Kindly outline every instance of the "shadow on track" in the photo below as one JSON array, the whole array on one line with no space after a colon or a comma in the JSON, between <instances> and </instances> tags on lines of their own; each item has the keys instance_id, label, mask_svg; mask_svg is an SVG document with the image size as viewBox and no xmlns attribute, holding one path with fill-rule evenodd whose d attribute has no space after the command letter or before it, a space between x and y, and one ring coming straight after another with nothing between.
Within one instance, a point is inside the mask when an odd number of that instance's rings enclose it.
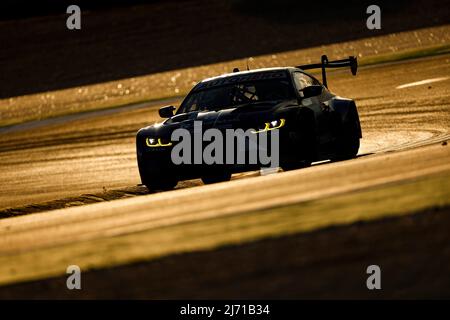
<instances>
[{"instance_id":1,"label":"shadow on track","mask_svg":"<svg viewBox=\"0 0 450 320\"><path fill-rule=\"evenodd\" d=\"M117 0L113 2L98 0L80 2L84 12L82 16L82 31L70 31L66 29L65 1L47 0L43 3L39 2L38 18L16 19L33 15L33 6L21 0L8 1L0 3L0 11L6 21L0 21L0 66L1 98L54 90L120 79L264 54L304 48L447 23L449 0L377 1L382 8L382 29L374 31L366 29L366 9L371 1L319 1L270 0L258 1L225 0L211 1L198 0L186 1L127 1Z\"/></svg>"}]
</instances>

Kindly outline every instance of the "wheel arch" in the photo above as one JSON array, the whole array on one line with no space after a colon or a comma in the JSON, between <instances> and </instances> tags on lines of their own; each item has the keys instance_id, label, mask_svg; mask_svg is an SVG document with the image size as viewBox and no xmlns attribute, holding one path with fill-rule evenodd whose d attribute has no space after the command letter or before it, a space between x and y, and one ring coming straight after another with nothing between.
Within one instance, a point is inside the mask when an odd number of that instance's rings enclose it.
<instances>
[{"instance_id":1,"label":"wheel arch","mask_svg":"<svg viewBox=\"0 0 450 320\"><path fill-rule=\"evenodd\" d=\"M331 105L334 111L338 114L342 124L344 128L351 128L356 131L356 134L362 139L362 133L359 116L356 104L354 100L340 97L336 97L331 101Z\"/></svg>"}]
</instances>

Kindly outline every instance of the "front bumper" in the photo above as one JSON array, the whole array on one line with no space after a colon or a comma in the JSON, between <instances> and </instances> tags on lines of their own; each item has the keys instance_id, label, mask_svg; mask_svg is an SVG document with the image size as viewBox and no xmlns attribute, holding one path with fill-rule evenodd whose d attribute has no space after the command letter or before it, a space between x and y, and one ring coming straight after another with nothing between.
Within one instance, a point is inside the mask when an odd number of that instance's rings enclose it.
<instances>
[{"instance_id":1,"label":"front bumper","mask_svg":"<svg viewBox=\"0 0 450 320\"><path fill-rule=\"evenodd\" d=\"M228 161L227 157L226 142L223 143L224 147L222 151L223 159L219 163L209 164L205 163L203 156L200 163L195 163L193 146L191 149L191 158L190 162L181 164L175 164L172 160L172 151L176 144L165 147L148 147L145 143L145 138L137 136L137 156L139 169L142 180L149 176L155 176L162 177L168 174L174 176L179 180L198 178L216 172L222 172L226 170L232 173L254 170L258 170L262 167L274 166L274 163L261 162L259 156L260 152L258 143L256 146L247 140L244 146L234 144L233 154L234 156L234 161ZM278 130L278 153L276 166L280 165L280 162L287 161L298 158L299 140L294 131L287 127ZM273 131L267 134L267 148L260 151L273 161L275 156L272 152L271 144ZM249 162L251 152L258 155L256 162ZM208 145L212 142L203 142L202 152ZM244 158L244 162L238 160Z\"/></svg>"}]
</instances>

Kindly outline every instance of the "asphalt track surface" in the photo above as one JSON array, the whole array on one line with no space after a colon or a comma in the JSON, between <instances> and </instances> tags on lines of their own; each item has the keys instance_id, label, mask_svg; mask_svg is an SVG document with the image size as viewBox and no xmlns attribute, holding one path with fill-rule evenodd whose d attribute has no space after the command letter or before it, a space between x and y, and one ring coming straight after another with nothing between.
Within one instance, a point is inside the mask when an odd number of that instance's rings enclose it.
<instances>
[{"instance_id":1,"label":"asphalt track surface","mask_svg":"<svg viewBox=\"0 0 450 320\"><path fill-rule=\"evenodd\" d=\"M0 208L4 209L66 198L75 199L85 193L97 198L111 190L126 190L120 195L126 199L39 213L0 221L0 283L5 285L30 280L50 279L48 283L36 282L4 288L0 293L4 297L30 296L43 297L67 296L67 292L56 291L55 286L60 283L64 265L77 262L88 269L95 269L95 290L88 291L85 297L151 297L155 298L192 297L251 297L256 287L251 281L235 287L223 283L235 280L218 266L210 266L217 278L200 277L203 281L222 284L208 290L191 274L185 284L191 290L178 288L171 291L155 284L151 294L141 288L122 290L105 286L108 267L122 274L140 274L149 278L162 277L170 283L170 277L198 267L205 271L209 261L222 261L227 254L219 249L211 251L209 257L189 256L170 262L170 254L217 248L229 244L236 245L253 242L284 235L266 229L256 234L228 230L215 234L213 242L198 237L194 245L188 241L184 247L161 231L195 223L205 223L200 231L208 234L207 222L234 217L271 208L323 200L332 197L434 177L448 177L450 170L450 148L441 144L450 138L450 55L434 57L362 68L356 78L344 71L330 73L329 87L339 95L355 98L359 109L363 133L360 157L351 161L318 164L306 169L260 177L256 172L238 175L230 182L207 186L196 180L179 183L178 190L150 195L134 196L145 192L140 184L135 161L134 133L141 127L157 119L157 104L136 106L113 112L96 112L77 117L49 120L46 125L26 124L3 132L0 138L0 164L2 175L2 189L0 193ZM334 216L319 215L309 219L306 214L299 223L300 227L285 234L305 234L333 226L351 225L327 233L311 235L308 244L314 243L313 237L326 237L329 244L315 248L324 252L333 247L342 254L343 239L353 232L351 224L361 221L382 219L384 215L365 216L361 213L355 216L343 214ZM412 238L426 230L420 227L420 214L413 224L398 220L384 226L386 236L394 236L407 227ZM298 291L286 290L286 280L272 277L277 285L259 291L258 297L302 297ZM332 287L308 285L306 281L302 292L309 297L325 297ZM435 219L436 225L426 224L429 232L422 237L431 237L448 222L445 214ZM275 248L308 245L301 240L291 238L284 242L271 245ZM150 262L133 268L125 265L165 257L169 258L155 266ZM244 252L261 249L246 246L229 253L246 259ZM374 226L370 224L357 231L379 238L379 233L370 231ZM431 243L448 253L448 242L440 240ZM334 297L353 297L358 290L341 293L336 289ZM174 262L186 261L186 269L175 272ZM417 253L415 260L427 261L428 257ZM335 274L326 274L323 281L337 278ZM345 254L335 256L335 261L345 260ZM122 281L139 281L130 276ZM304 270L303 276L312 270L310 266ZM332 233L337 233L338 240L334 241ZM271 261L281 259L274 255Z\"/></svg>"},{"instance_id":2,"label":"asphalt track surface","mask_svg":"<svg viewBox=\"0 0 450 320\"><path fill-rule=\"evenodd\" d=\"M142 104L112 111L102 111L46 120L17 126L10 128L0 129L0 167L2 174L2 189L0 193L0 210L10 207L15 207L85 194L97 194L107 190L113 190L135 186L140 183L136 166L134 138L138 129L161 119L157 115L158 106L176 102L176 100L166 100L160 103ZM354 98L358 104L364 137L361 142L360 154L387 151L426 144L447 139L449 134L449 79L400 89L395 89L399 86L428 79L445 78L450 74L449 55L375 67L360 68L358 75L354 78L345 70L330 74L330 88L339 95ZM190 182L178 184L182 187L200 183Z\"/></svg>"}]
</instances>

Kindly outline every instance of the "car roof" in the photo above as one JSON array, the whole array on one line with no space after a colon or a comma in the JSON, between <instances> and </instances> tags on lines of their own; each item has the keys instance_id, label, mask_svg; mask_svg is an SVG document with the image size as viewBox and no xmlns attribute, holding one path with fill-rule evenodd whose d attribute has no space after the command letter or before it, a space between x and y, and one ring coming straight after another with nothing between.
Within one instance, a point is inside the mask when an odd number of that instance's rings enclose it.
<instances>
[{"instance_id":1,"label":"car roof","mask_svg":"<svg viewBox=\"0 0 450 320\"><path fill-rule=\"evenodd\" d=\"M288 77L288 73L292 70L299 70L298 68L290 67L277 67L273 68L265 68L229 73L214 77L205 79L197 84L191 91L196 91L214 87L218 87L233 83L240 82L258 80L273 79L277 78L279 79Z\"/></svg>"},{"instance_id":2,"label":"car roof","mask_svg":"<svg viewBox=\"0 0 450 320\"><path fill-rule=\"evenodd\" d=\"M208 78L204 79L199 83L202 83L217 80L229 77L233 77L247 75L258 73L270 72L283 71L289 71L295 69L299 70L297 69L299 68L289 67L273 67L269 68L262 68L250 70L241 71L223 74L218 76Z\"/></svg>"}]
</instances>

